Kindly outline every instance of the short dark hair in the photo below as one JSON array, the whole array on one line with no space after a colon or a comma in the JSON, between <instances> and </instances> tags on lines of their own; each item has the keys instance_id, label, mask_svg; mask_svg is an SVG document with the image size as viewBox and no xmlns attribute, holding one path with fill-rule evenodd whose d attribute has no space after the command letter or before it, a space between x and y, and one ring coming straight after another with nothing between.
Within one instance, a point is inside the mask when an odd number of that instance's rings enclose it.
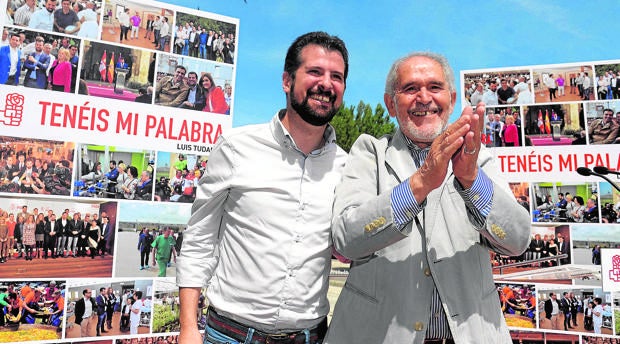
<instances>
[{"instance_id":1,"label":"short dark hair","mask_svg":"<svg viewBox=\"0 0 620 344\"><path fill-rule=\"evenodd\" d=\"M342 55L345 65L344 76L345 82L348 74L348 51L343 41L339 37L330 35L325 32L319 31L315 32L311 32L300 36L292 43L287 52L286 59L285 57L284 71L294 78L296 70L298 69L301 64L300 55L303 48L311 44L318 45L328 50L338 52Z\"/></svg>"},{"instance_id":2,"label":"short dark hair","mask_svg":"<svg viewBox=\"0 0 620 344\"><path fill-rule=\"evenodd\" d=\"M179 68L184 70L184 75L185 73L186 72L187 72L186 66L185 68L183 65L177 65L175 69L175 70L178 69L179 69Z\"/></svg>"},{"instance_id":3,"label":"short dark hair","mask_svg":"<svg viewBox=\"0 0 620 344\"><path fill-rule=\"evenodd\" d=\"M84 296L87 292L88 294L89 289L84 289L82 293Z\"/></svg>"}]
</instances>

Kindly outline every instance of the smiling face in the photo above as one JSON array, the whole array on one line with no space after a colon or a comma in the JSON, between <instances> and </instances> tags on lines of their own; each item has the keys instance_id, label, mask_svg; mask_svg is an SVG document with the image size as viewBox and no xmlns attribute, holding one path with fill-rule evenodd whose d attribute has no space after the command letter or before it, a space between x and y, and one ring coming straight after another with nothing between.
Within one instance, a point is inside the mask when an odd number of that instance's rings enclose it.
<instances>
[{"instance_id":1,"label":"smiling face","mask_svg":"<svg viewBox=\"0 0 620 344\"><path fill-rule=\"evenodd\" d=\"M302 49L299 56L301 62L293 76L284 71L283 78L283 88L286 93L290 106L305 122L317 126L325 125L331 120L342 103L343 96L346 85L344 76L345 70L345 63L343 57L338 51L330 50L315 44L309 44Z\"/></svg>"},{"instance_id":2,"label":"smiling face","mask_svg":"<svg viewBox=\"0 0 620 344\"><path fill-rule=\"evenodd\" d=\"M425 56L414 56L403 61L397 71L397 76L394 87L395 91L393 97L385 93L384 100L391 117L396 117L402 132L415 143L430 143L445 129L449 117L452 112L456 98L455 92L451 90L443 71L442 67L437 61Z\"/></svg>"}]
</instances>

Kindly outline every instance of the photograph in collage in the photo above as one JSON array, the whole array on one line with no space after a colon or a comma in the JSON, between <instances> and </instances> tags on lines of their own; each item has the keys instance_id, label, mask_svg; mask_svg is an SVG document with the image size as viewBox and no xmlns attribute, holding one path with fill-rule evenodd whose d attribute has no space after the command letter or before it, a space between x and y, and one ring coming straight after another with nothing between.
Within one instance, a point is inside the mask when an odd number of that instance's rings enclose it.
<instances>
[{"instance_id":1,"label":"photograph in collage","mask_svg":"<svg viewBox=\"0 0 620 344\"><path fill-rule=\"evenodd\" d=\"M595 285L601 285L601 249L610 248L620 248L620 224L607 224L603 225L589 224L573 224L571 228L573 239L572 243L574 264L590 267L592 269L596 270L599 277L591 282Z\"/></svg>"},{"instance_id":2,"label":"photograph in collage","mask_svg":"<svg viewBox=\"0 0 620 344\"><path fill-rule=\"evenodd\" d=\"M548 332L513 330L511 330L511 336L513 344L581 344L580 336L576 334L552 333Z\"/></svg>"},{"instance_id":3,"label":"photograph in collage","mask_svg":"<svg viewBox=\"0 0 620 344\"><path fill-rule=\"evenodd\" d=\"M25 1L7 1L7 7L5 24L12 25L17 27L43 31L61 33L61 34L93 39L98 37L99 29L99 10L101 5L101 1L84 2L73 2L68 0L56 1L40 0L42 1L27 0Z\"/></svg>"},{"instance_id":4,"label":"photograph in collage","mask_svg":"<svg viewBox=\"0 0 620 344\"><path fill-rule=\"evenodd\" d=\"M537 302L535 286L530 284L516 284L496 283L502 309L506 322L509 327L531 328L532 329L536 327L536 312Z\"/></svg>"},{"instance_id":5,"label":"photograph in collage","mask_svg":"<svg viewBox=\"0 0 620 344\"><path fill-rule=\"evenodd\" d=\"M208 156L204 155L176 153L163 152L159 151L157 157L155 195L155 201L187 203L193 203L196 195L196 190L198 182L206 170L208 160Z\"/></svg>"},{"instance_id":6,"label":"photograph in collage","mask_svg":"<svg viewBox=\"0 0 620 344\"><path fill-rule=\"evenodd\" d=\"M0 136L0 192L8 193L69 196L71 192L71 171L73 167L74 151L74 143L39 139L30 139L4 136Z\"/></svg>"},{"instance_id":7,"label":"photograph in collage","mask_svg":"<svg viewBox=\"0 0 620 344\"><path fill-rule=\"evenodd\" d=\"M5 280L0 282L0 330L0 342L23 342L49 340L57 340L62 338L63 326L65 314L65 281L57 280Z\"/></svg>"},{"instance_id":8,"label":"photograph in collage","mask_svg":"<svg viewBox=\"0 0 620 344\"><path fill-rule=\"evenodd\" d=\"M0 228L6 226L8 230L8 239L0 244L0 276L7 278L15 278L20 276L58 278L65 277L111 277L114 251L116 215L117 202L101 201L94 203L88 203L45 199L4 197L0 199L0 211L8 216L0 217Z\"/></svg>"},{"instance_id":9,"label":"photograph in collage","mask_svg":"<svg viewBox=\"0 0 620 344\"><path fill-rule=\"evenodd\" d=\"M523 111L525 138L527 146L545 146L585 144L583 112L581 111L581 103L567 103L565 104L533 105L524 107Z\"/></svg>"},{"instance_id":10,"label":"photograph in collage","mask_svg":"<svg viewBox=\"0 0 620 344\"><path fill-rule=\"evenodd\" d=\"M110 198L149 201L153 199L153 191L154 187L152 177L155 172L155 151L130 148L118 146L105 146L81 144L77 148L78 152L76 165L81 167L75 169L73 195L78 197L101 198Z\"/></svg>"},{"instance_id":11,"label":"photograph in collage","mask_svg":"<svg viewBox=\"0 0 620 344\"><path fill-rule=\"evenodd\" d=\"M504 106L529 104L533 103L531 87L531 76L529 68L521 70L489 71L484 71L473 73L466 73L464 76L464 96L470 105L475 106L480 102L484 102L488 106Z\"/></svg>"},{"instance_id":12,"label":"photograph in collage","mask_svg":"<svg viewBox=\"0 0 620 344\"><path fill-rule=\"evenodd\" d=\"M234 64L236 53L236 26L235 24L185 13L177 12L176 19L176 29L173 33L173 39L174 43L173 52L180 55L194 57L222 63Z\"/></svg>"},{"instance_id":13,"label":"photograph in collage","mask_svg":"<svg viewBox=\"0 0 620 344\"><path fill-rule=\"evenodd\" d=\"M96 283L91 280L73 280L68 283L67 300L66 338L80 338L100 336L112 336L146 334L150 333L151 314L153 291L153 280L118 280L107 280Z\"/></svg>"},{"instance_id":14,"label":"photograph in collage","mask_svg":"<svg viewBox=\"0 0 620 344\"><path fill-rule=\"evenodd\" d=\"M610 224L620 223L620 191L616 189L620 180L620 175L616 174L613 178L610 174L608 178L611 182L599 182L599 200L601 211L601 223ZM612 170L611 175L615 174Z\"/></svg>"},{"instance_id":15,"label":"photograph in collage","mask_svg":"<svg viewBox=\"0 0 620 344\"><path fill-rule=\"evenodd\" d=\"M591 144L613 144L620 143L620 101L614 100L608 100L606 101L585 103L585 113L587 125L587 132L588 142Z\"/></svg>"},{"instance_id":16,"label":"photograph in collage","mask_svg":"<svg viewBox=\"0 0 620 344\"><path fill-rule=\"evenodd\" d=\"M555 273L553 279L560 279L559 267L563 267L571 263L570 256L570 243L571 239L568 225L552 225L548 226L534 225L531 228L531 240L529 246L523 254L516 256L492 255L492 264L495 277L504 280L522 280L542 282L548 282L548 275ZM562 278L565 280L557 283L570 283L570 279Z\"/></svg>"},{"instance_id":17,"label":"photograph in collage","mask_svg":"<svg viewBox=\"0 0 620 344\"><path fill-rule=\"evenodd\" d=\"M174 279L166 279L158 279L154 281L153 316L152 332L157 333L180 332L179 315L179 290ZM202 303L204 306L204 296L201 295Z\"/></svg>"},{"instance_id":18,"label":"photograph in collage","mask_svg":"<svg viewBox=\"0 0 620 344\"><path fill-rule=\"evenodd\" d=\"M107 0L103 9L103 25L101 39L111 43L118 43L127 45L138 48L142 48L154 50L170 51L169 44L173 22L174 12L169 9L150 5L144 2ZM161 40L166 44L160 47Z\"/></svg>"},{"instance_id":19,"label":"photograph in collage","mask_svg":"<svg viewBox=\"0 0 620 344\"><path fill-rule=\"evenodd\" d=\"M562 102L570 102L584 100L595 100L594 87L594 73L591 65L575 65L573 66L552 66L544 68L533 68L533 76L535 96L535 103Z\"/></svg>"},{"instance_id":20,"label":"photograph in collage","mask_svg":"<svg viewBox=\"0 0 620 344\"><path fill-rule=\"evenodd\" d=\"M595 74L597 82L597 93L602 92L597 99L602 100L620 99L620 63L613 64L595 64Z\"/></svg>"},{"instance_id":21,"label":"photograph in collage","mask_svg":"<svg viewBox=\"0 0 620 344\"><path fill-rule=\"evenodd\" d=\"M620 343L620 337L616 336L614 337L606 336L584 335L581 342L583 344L616 344Z\"/></svg>"},{"instance_id":22,"label":"photograph in collage","mask_svg":"<svg viewBox=\"0 0 620 344\"><path fill-rule=\"evenodd\" d=\"M155 91L155 104L164 106L175 107L226 115L230 114L230 104L232 100L232 88L231 84L234 71L233 66L217 64L209 61L168 54L157 54L157 71Z\"/></svg>"},{"instance_id":23,"label":"photograph in collage","mask_svg":"<svg viewBox=\"0 0 620 344\"><path fill-rule=\"evenodd\" d=\"M155 53L151 51L90 41L85 41L81 69L81 80L86 84L86 93L80 92L82 94L99 97L122 100L131 102L152 103L152 89L155 64Z\"/></svg>"},{"instance_id":24,"label":"photograph in collage","mask_svg":"<svg viewBox=\"0 0 620 344\"><path fill-rule=\"evenodd\" d=\"M170 277L176 275L176 257L180 251L184 233L191 211L191 204L155 203L131 202L120 202L119 207L119 216L118 245L116 249L119 253L118 260L115 270L115 276L128 277L134 276L139 277Z\"/></svg>"},{"instance_id":25,"label":"photograph in collage","mask_svg":"<svg viewBox=\"0 0 620 344\"><path fill-rule=\"evenodd\" d=\"M0 74L0 83L12 85L21 85L25 87L75 93L76 88L77 74L79 62L80 39L51 33L44 33L30 30L26 28L14 28L4 27L3 36L7 35L8 45L0 46L0 68L7 68L8 74ZM11 61L2 59L8 55L11 48L17 48L18 58L15 66L5 65ZM11 75L12 67L16 70Z\"/></svg>"},{"instance_id":26,"label":"photograph in collage","mask_svg":"<svg viewBox=\"0 0 620 344\"><path fill-rule=\"evenodd\" d=\"M179 343L178 335L167 334L169 335L149 336L145 337L121 339L117 339L113 344L175 344Z\"/></svg>"},{"instance_id":27,"label":"photograph in collage","mask_svg":"<svg viewBox=\"0 0 620 344\"><path fill-rule=\"evenodd\" d=\"M541 286L537 288L539 299L539 318L538 323L540 329L570 332L575 332L612 335L613 331L611 294L602 290L601 288L582 286Z\"/></svg>"},{"instance_id":28,"label":"photograph in collage","mask_svg":"<svg viewBox=\"0 0 620 344\"><path fill-rule=\"evenodd\" d=\"M509 106L505 107L487 107L486 110L485 125L484 123L485 130L481 138L482 142L488 147L518 147L524 145L522 130L522 124L519 106Z\"/></svg>"},{"instance_id":29,"label":"photograph in collage","mask_svg":"<svg viewBox=\"0 0 620 344\"><path fill-rule=\"evenodd\" d=\"M532 220L536 223L558 222L595 223L600 223L598 203L598 183L592 182L573 183L569 182L562 183L556 182L532 183L534 199L532 205Z\"/></svg>"}]
</instances>

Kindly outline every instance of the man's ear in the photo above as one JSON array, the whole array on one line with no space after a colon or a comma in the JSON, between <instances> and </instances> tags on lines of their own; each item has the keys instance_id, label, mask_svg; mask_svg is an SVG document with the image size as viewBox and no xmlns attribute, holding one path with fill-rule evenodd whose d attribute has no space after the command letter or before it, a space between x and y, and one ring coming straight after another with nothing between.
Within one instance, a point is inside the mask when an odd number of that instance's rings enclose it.
<instances>
[{"instance_id":1,"label":"man's ear","mask_svg":"<svg viewBox=\"0 0 620 344\"><path fill-rule=\"evenodd\" d=\"M284 71L282 75L282 85L284 92L288 94L290 91L291 86L293 81L293 79L289 73L285 71Z\"/></svg>"},{"instance_id":2,"label":"man's ear","mask_svg":"<svg viewBox=\"0 0 620 344\"><path fill-rule=\"evenodd\" d=\"M393 97L386 93L384 93L384 102L389 113L390 117L395 117L396 112L395 109L394 101L394 97Z\"/></svg>"}]
</instances>

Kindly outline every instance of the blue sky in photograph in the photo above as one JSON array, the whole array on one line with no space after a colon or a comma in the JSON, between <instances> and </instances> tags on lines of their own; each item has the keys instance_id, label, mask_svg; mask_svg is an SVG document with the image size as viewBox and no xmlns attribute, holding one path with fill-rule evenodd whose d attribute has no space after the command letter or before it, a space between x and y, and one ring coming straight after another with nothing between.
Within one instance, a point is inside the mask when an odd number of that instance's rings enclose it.
<instances>
[{"instance_id":1,"label":"blue sky in photograph","mask_svg":"<svg viewBox=\"0 0 620 344\"><path fill-rule=\"evenodd\" d=\"M620 5L617 0L606 0L593 3L555 0L449 1L425 0L407 1L387 0L382 2L362 0L275 1L243 0L198 1L190 0L166 0L167 3L233 17L240 20L233 126L265 122L286 103L281 83L284 56L289 45L298 36L306 32L320 30L340 36L346 42L350 56L350 70L344 99L347 106L357 105L360 100L371 105L382 104L385 77L391 64L395 59L413 51L432 51L445 55L454 69L458 84L460 70L620 59L611 24Z\"/></svg>"}]
</instances>

